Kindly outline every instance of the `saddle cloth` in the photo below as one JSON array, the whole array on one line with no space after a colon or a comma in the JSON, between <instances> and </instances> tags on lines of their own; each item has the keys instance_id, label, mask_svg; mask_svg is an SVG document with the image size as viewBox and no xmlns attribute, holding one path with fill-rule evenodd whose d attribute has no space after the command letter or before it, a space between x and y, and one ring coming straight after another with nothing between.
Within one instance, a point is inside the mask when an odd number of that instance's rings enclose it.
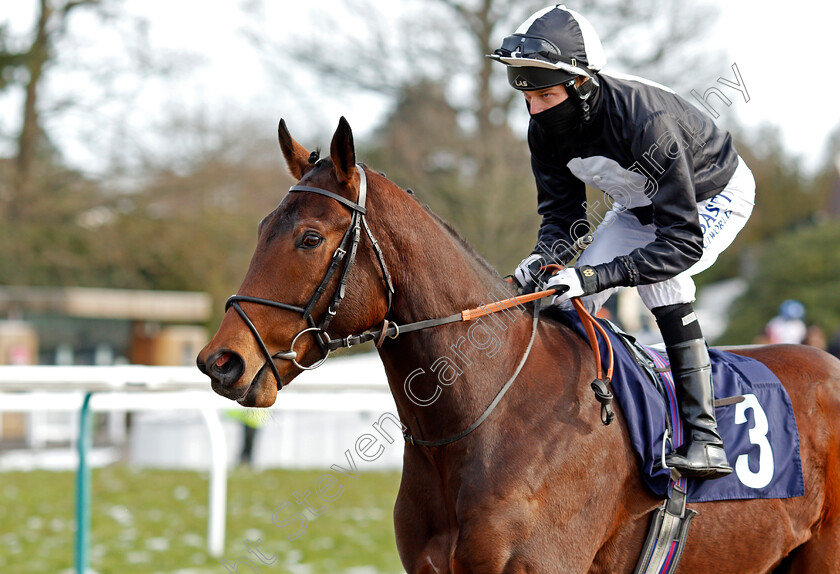
<instances>
[{"instance_id":1,"label":"saddle cloth","mask_svg":"<svg viewBox=\"0 0 840 574\"><path fill-rule=\"evenodd\" d=\"M715 408L718 425L733 473L723 478L709 480L681 478L678 483L686 491L689 502L761 498L788 498L804 495L798 431L789 396L777 377L762 362L732 353L710 348L715 398L743 396L743 402ZM673 448L683 443L683 427L677 409L673 381L667 368L667 357L664 351L641 346L609 322L601 321L610 338L614 350L615 364L611 387L627 422L632 445L639 458L644 481L656 496L670 497L672 485L669 470L660 466L666 429L672 437ZM585 331L576 313L554 309L553 314L585 339ZM607 367L607 352L601 340L602 363ZM649 368L641 367L634 354L643 362L649 361ZM666 444L665 453L671 452L671 445Z\"/></svg>"}]
</instances>

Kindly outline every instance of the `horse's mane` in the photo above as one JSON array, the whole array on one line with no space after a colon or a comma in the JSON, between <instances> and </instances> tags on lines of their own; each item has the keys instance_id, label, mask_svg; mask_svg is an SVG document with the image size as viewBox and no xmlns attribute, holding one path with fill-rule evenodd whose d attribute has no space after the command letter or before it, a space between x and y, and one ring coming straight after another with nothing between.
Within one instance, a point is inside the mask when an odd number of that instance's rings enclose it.
<instances>
[{"instance_id":1,"label":"horse's mane","mask_svg":"<svg viewBox=\"0 0 840 574\"><path fill-rule=\"evenodd\" d=\"M494 276L500 279L502 278L498 271L447 221L435 212L425 203L420 200L412 189L404 189L392 181L382 172L377 172L382 176L392 185L396 187L411 198L428 214L434 219L436 223L456 241L466 253L474 259L487 271ZM360 164L366 167L365 164Z\"/></svg>"},{"instance_id":2,"label":"horse's mane","mask_svg":"<svg viewBox=\"0 0 840 574\"><path fill-rule=\"evenodd\" d=\"M451 224L429 208L429 206L417 199L415 195L410 194L421 207L454 239L459 243L461 247L479 263L483 267L494 276L501 279L499 272L468 242L463 237Z\"/></svg>"}]
</instances>

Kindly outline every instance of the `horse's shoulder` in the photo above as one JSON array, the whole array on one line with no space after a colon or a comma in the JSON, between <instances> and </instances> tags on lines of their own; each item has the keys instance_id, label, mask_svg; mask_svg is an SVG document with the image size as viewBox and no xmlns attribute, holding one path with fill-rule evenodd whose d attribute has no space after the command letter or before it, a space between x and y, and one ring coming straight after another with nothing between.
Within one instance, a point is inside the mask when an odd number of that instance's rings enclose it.
<instances>
[{"instance_id":1,"label":"horse's shoulder","mask_svg":"<svg viewBox=\"0 0 840 574\"><path fill-rule=\"evenodd\" d=\"M541 329L540 336L543 342L552 348L561 348L571 352L573 349L588 348L589 344L568 325L557 317L549 312L543 312L540 316L539 320Z\"/></svg>"}]
</instances>

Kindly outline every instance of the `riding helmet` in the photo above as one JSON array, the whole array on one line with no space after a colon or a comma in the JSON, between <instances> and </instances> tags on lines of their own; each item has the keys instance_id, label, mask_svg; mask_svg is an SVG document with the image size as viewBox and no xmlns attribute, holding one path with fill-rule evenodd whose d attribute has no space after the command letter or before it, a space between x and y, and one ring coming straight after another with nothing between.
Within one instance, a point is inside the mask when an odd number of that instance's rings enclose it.
<instances>
[{"instance_id":1,"label":"riding helmet","mask_svg":"<svg viewBox=\"0 0 840 574\"><path fill-rule=\"evenodd\" d=\"M584 17L560 4L556 4L540 10L527 19L514 33L503 40L501 47L488 57L507 65L508 81L517 90L535 90L568 83L578 76L585 76L597 81L595 74L606 62L603 47L593 27Z\"/></svg>"}]
</instances>

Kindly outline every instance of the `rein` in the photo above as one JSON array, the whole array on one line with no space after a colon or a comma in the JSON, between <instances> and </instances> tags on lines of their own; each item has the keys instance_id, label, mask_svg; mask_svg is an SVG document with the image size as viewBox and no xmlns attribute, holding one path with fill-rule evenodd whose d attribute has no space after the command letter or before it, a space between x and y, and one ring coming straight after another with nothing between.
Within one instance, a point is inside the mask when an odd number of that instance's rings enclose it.
<instances>
[{"instance_id":1,"label":"rein","mask_svg":"<svg viewBox=\"0 0 840 574\"><path fill-rule=\"evenodd\" d=\"M385 320L382 328L342 338L334 339L325 342L326 347L332 351L341 348L347 348L374 340L380 341L385 337L394 339L403 334L429 328L457 322L467 322L477 318L557 294L555 289L547 290L496 301L476 308L464 310L446 317L431 319L401 325Z\"/></svg>"},{"instance_id":2,"label":"rein","mask_svg":"<svg viewBox=\"0 0 840 574\"><path fill-rule=\"evenodd\" d=\"M455 442L468 435L482 424L495 408L512 385L523 367L528 358L534 342L538 326L540 307L539 303L535 304L532 324L532 328L530 340L522 357L514 372L508 380L502 387L492 401L481 415L466 429L453 436L435 441L428 441L414 438L410 433L404 432L403 435L406 442L414 446L437 447L446 445ZM550 290L550 295L556 290ZM548 295L541 295L544 297Z\"/></svg>"},{"instance_id":3,"label":"rein","mask_svg":"<svg viewBox=\"0 0 840 574\"><path fill-rule=\"evenodd\" d=\"M601 405L601 420L604 425L608 425L613 421L615 416L611 409L611 402L614 396L607 387L613 375L614 365L614 358L612 345L605 330L585 308L579 298L572 298L572 303L586 331L588 340L594 356L596 365L596 379L591 383L591 387L598 401ZM603 337L608 353L608 369L605 377L602 369L600 349L596 331ZM563 269L564 265L556 264L550 264L542 268L548 271L555 272Z\"/></svg>"},{"instance_id":4,"label":"rein","mask_svg":"<svg viewBox=\"0 0 840 574\"><path fill-rule=\"evenodd\" d=\"M466 429L451 437L435 441L424 441L403 433L408 444L431 447L446 445L465 437L483 423L510 388L527 361L536 336L540 309L540 300L558 293L553 289L517 296L471 309L467 309L446 317L428 319L402 325L384 319L381 328L333 340L326 331L345 295L347 279L354 262L363 229L370 240L378 262L383 279L387 286L387 315L390 310L395 289L381 249L366 221L366 207L367 180L363 167L356 163L360 179L358 200L354 202L326 189L300 185L292 186L289 191L315 193L332 199L350 209L352 213L351 221L322 280L305 306L289 304L252 296L234 295L227 300L225 310L233 307L254 336L281 390L283 385L274 359L290 360L301 370L312 370L322 365L334 350L350 347L375 340L379 348L386 338L394 339L403 334L457 322L466 322L530 302L535 302L531 337L522 358L514 372L482 414ZM253 303L299 313L309 325L293 338L288 351L271 354L257 328L242 308L240 303ZM606 332L585 309L579 299L575 298L573 304L585 327L595 357L597 377L591 385L601 406L601 421L607 426L615 417L609 408L613 396L607 386L613 374L613 352ZM324 356L311 365L305 366L298 362L295 344L302 335L312 331ZM311 314L342 262L344 264L333 299L320 323L316 324ZM596 330L601 334L609 350L608 370L604 379Z\"/></svg>"}]
</instances>

